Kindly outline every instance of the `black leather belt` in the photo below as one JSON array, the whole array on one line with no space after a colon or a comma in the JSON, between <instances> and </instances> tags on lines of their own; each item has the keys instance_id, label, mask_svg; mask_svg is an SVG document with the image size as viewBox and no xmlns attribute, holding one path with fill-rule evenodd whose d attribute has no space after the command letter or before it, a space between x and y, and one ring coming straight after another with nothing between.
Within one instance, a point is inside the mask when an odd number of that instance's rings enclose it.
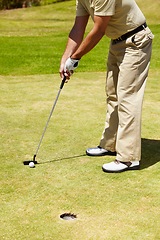
<instances>
[{"instance_id":1,"label":"black leather belt","mask_svg":"<svg viewBox=\"0 0 160 240\"><path fill-rule=\"evenodd\" d=\"M125 40L135 34L147 27L147 23L145 21L145 23L133 30L129 32L128 32L125 34L116 39L114 39L112 40L112 44L117 44L117 43Z\"/></svg>"}]
</instances>

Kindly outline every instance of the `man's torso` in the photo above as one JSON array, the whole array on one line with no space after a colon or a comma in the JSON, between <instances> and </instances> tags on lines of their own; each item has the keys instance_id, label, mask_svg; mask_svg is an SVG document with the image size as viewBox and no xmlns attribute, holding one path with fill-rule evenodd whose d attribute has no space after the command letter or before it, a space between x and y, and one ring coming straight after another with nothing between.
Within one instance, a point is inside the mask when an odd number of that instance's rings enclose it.
<instances>
[{"instance_id":1,"label":"man's torso","mask_svg":"<svg viewBox=\"0 0 160 240\"><path fill-rule=\"evenodd\" d=\"M110 38L114 39L119 37L125 33L129 31L131 31L145 22L145 18L143 14L139 8L134 0L77 0L77 11L76 15L78 16L89 15L94 19L94 15L101 16L111 16L111 18L107 27L106 31L106 35Z\"/></svg>"}]
</instances>

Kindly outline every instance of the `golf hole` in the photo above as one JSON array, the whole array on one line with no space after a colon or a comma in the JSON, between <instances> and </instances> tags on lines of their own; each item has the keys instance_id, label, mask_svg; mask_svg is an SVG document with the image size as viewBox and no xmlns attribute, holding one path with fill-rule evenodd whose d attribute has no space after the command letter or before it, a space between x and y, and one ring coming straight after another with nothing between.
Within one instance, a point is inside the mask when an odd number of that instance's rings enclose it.
<instances>
[{"instance_id":1,"label":"golf hole","mask_svg":"<svg viewBox=\"0 0 160 240\"><path fill-rule=\"evenodd\" d=\"M75 220L77 217L77 215L70 213L64 213L60 215L60 218L64 220Z\"/></svg>"}]
</instances>

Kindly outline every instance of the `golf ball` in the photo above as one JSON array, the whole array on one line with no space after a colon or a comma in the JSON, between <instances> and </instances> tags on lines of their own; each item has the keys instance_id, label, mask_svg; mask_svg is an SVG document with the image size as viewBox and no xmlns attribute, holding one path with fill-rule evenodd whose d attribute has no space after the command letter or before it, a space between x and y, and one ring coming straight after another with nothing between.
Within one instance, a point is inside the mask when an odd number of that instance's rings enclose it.
<instances>
[{"instance_id":1,"label":"golf ball","mask_svg":"<svg viewBox=\"0 0 160 240\"><path fill-rule=\"evenodd\" d=\"M34 168L35 167L34 162L30 162L29 165L30 168Z\"/></svg>"}]
</instances>

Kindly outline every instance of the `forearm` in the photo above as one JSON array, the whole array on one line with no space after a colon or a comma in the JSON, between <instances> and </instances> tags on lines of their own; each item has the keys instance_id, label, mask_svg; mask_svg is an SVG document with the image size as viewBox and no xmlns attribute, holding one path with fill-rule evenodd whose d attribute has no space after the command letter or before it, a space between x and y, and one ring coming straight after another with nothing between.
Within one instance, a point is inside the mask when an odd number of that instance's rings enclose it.
<instances>
[{"instance_id":1,"label":"forearm","mask_svg":"<svg viewBox=\"0 0 160 240\"><path fill-rule=\"evenodd\" d=\"M92 29L84 40L83 39L85 28L88 21L88 16L84 16L82 17L77 17L76 20L75 24L70 33L67 45L61 61L60 72L61 77L66 76L68 80L69 79L71 75L78 66L78 63L82 56L89 52L92 48L94 48L104 35L110 18L109 16L94 16L94 24L93 29Z\"/></svg>"},{"instance_id":2,"label":"forearm","mask_svg":"<svg viewBox=\"0 0 160 240\"><path fill-rule=\"evenodd\" d=\"M89 16L85 16L83 17L76 17L74 26L73 26L72 30L71 30L69 35L68 40L65 51L62 57L61 62L61 63L63 62L74 53L76 52L76 51L79 47L82 42L85 30L88 20Z\"/></svg>"},{"instance_id":3,"label":"forearm","mask_svg":"<svg viewBox=\"0 0 160 240\"><path fill-rule=\"evenodd\" d=\"M87 36L84 40L76 50L73 54L72 52L71 58L76 59L80 59L86 54L94 48L104 35L104 33L100 32L97 31L93 29Z\"/></svg>"},{"instance_id":4,"label":"forearm","mask_svg":"<svg viewBox=\"0 0 160 240\"><path fill-rule=\"evenodd\" d=\"M66 60L77 50L80 45L81 42L76 42L71 38L69 36L65 51L61 59L61 65L63 62L64 64Z\"/></svg>"},{"instance_id":5,"label":"forearm","mask_svg":"<svg viewBox=\"0 0 160 240\"><path fill-rule=\"evenodd\" d=\"M106 16L106 17L95 16L94 19L94 26L93 28L77 49L71 56L71 58L75 59L79 59L81 58L91 50L94 48L104 35L105 33L106 28L108 24L110 17Z\"/></svg>"}]
</instances>

